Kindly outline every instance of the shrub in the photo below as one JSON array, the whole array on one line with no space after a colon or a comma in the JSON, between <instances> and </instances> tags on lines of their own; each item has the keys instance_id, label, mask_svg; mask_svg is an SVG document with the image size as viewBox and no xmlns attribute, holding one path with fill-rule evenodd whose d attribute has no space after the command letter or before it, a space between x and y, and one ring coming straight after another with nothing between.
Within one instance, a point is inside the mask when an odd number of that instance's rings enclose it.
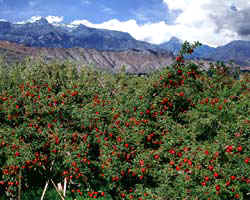
<instances>
[{"instance_id":1,"label":"shrub","mask_svg":"<svg viewBox=\"0 0 250 200\"><path fill-rule=\"evenodd\" d=\"M219 65L215 70L212 77L200 70L199 66L191 63L184 65L183 54L192 52L195 47L199 46L198 41L193 45L185 42L173 66L152 74L148 77L129 77L123 72L113 75L85 68L78 72L72 63L36 64L1 71L0 110L0 164L1 168L0 177L0 194L6 198L14 198L41 195L46 182L50 183L46 198L54 199L60 196L53 189L51 182L60 183L67 182L66 198L81 198L90 197L115 199L157 199L161 200L174 199L246 199L249 195L249 124L249 73L242 80L235 80Z\"/></svg>"}]
</instances>

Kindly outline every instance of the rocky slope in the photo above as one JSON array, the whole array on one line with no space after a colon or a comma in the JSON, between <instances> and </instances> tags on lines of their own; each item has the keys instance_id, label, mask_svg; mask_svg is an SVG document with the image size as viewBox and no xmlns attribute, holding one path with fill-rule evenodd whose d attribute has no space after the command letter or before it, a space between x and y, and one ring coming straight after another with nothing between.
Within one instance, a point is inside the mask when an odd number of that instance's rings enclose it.
<instances>
[{"instance_id":1,"label":"rocky slope","mask_svg":"<svg viewBox=\"0 0 250 200\"><path fill-rule=\"evenodd\" d=\"M150 50L137 50L133 49L121 51L99 51L94 49L80 48L43 48L27 47L15 43L11 43L6 41L0 41L0 55L2 55L7 63L12 63L21 61L30 56L34 58L40 56L44 58L48 61L59 60L59 61L68 60L75 61L81 65L89 65L91 64L98 68L111 72L118 72L124 64L126 67L126 72L131 73L145 73L150 72L162 67L173 64L174 58L173 53L162 53Z\"/></svg>"},{"instance_id":2,"label":"rocky slope","mask_svg":"<svg viewBox=\"0 0 250 200\"><path fill-rule=\"evenodd\" d=\"M143 74L157 70L164 67L169 66L175 62L175 57L172 53L166 52L159 52L151 50L143 50L133 49L121 51L99 51L94 49L82 48L47 48L27 47L23 45L7 42L9 41L0 41L0 54L8 64L14 64L12 63L23 61L26 57L36 58L40 57L44 58L47 62L56 60L63 61L70 60L76 62L81 66L86 66L93 65L94 67L115 73L119 71L123 65L126 67L126 72L136 74ZM209 63L216 63L209 60L201 59L193 59L192 61L200 66L207 71L210 65ZM250 66L238 66L243 71L250 71ZM187 63L190 61L186 60L185 62Z\"/></svg>"}]
</instances>

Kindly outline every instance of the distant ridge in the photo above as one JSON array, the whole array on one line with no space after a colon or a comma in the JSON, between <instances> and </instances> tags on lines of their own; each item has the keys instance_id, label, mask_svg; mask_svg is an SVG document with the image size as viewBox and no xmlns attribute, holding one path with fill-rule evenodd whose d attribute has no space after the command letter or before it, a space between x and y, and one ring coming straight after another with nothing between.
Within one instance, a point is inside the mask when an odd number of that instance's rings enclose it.
<instances>
[{"instance_id":1,"label":"distant ridge","mask_svg":"<svg viewBox=\"0 0 250 200\"><path fill-rule=\"evenodd\" d=\"M76 47L89 48L93 48L99 50L121 51L131 49L149 50L160 51L167 51L159 47L159 46L145 42L136 40L128 33L117 31L108 30L91 28L84 25L80 25L73 29L68 28L61 26L55 26L49 23L44 17L32 23L18 24L12 24L8 22L0 21L0 40L14 42L19 44L23 44L30 47L39 47L62 48L71 48Z\"/></svg>"},{"instance_id":2,"label":"distant ridge","mask_svg":"<svg viewBox=\"0 0 250 200\"><path fill-rule=\"evenodd\" d=\"M114 73L118 72L122 66L126 67L125 72L133 74L144 74L149 73L162 68L168 66L172 65L175 61L175 57L172 53L166 52L159 52L151 50L146 50L132 49L121 51L102 51L94 49L84 48L49 48L29 47L15 43L13 43L6 41L0 41L0 55L4 56L4 60L9 64L12 64L16 62L22 62L26 58L31 56L32 58L40 57L44 58L47 63L54 60L63 61L69 60L75 62L79 64L79 66L93 65L97 68ZM212 61L206 60L201 60L193 59L193 62L197 64L207 71L210 65L209 63L213 63ZM240 71L250 71L250 67L242 66Z\"/></svg>"},{"instance_id":3,"label":"distant ridge","mask_svg":"<svg viewBox=\"0 0 250 200\"><path fill-rule=\"evenodd\" d=\"M183 42L182 40L181 40L176 37L171 37L169 41L161 44L159 46L164 49L166 49L170 51L176 56L177 56L177 55L181 49Z\"/></svg>"},{"instance_id":4,"label":"distant ridge","mask_svg":"<svg viewBox=\"0 0 250 200\"><path fill-rule=\"evenodd\" d=\"M22 61L27 57L31 57L35 58L39 56L43 58L48 62L56 60L63 61L72 61L77 62L80 66L89 65L93 65L97 68L114 73L119 72L122 66L126 66L126 72L133 74L145 74L170 65L174 62L174 57L172 53L164 52L161 53L150 50L144 50L132 49L121 51L102 51L94 49L84 48L51 48L27 47L23 45L7 42L9 41L0 41L0 55L5 56L4 60L9 64Z\"/></svg>"},{"instance_id":5,"label":"distant ridge","mask_svg":"<svg viewBox=\"0 0 250 200\"><path fill-rule=\"evenodd\" d=\"M250 66L250 41L248 41L236 40L231 42L226 45L217 47L218 48L211 47L207 45L203 45L195 49L192 55L186 55L185 58L188 59L202 59L214 61L222 61L226 63L230 63L232 61L237 64L243 66ZM175 37L173 37L167 42L158 45L162 48L172 52L175 56L177 56L182 47L183 41Z\"/></svg>"},{"instance_id":6,"label":"distant ridge","mask_svg":"<svg viewBox=\"0 0 250 200\"><path fill-rule=\"evenodd\" d=\"M32 23L14 24L0 19L0 40L24 45L28 47L60 48L85 48L94 49L100 51L115 51L117 52L130 50L137 51L149 51L152 53L171 53L176 56L180 50L184 41L183 41L176 37L173 37L168 41L158 45L145 42L134 39L129 33L117 31L102 29L91 28L81 24L81 25L71 28L65 25L61 26L51 24L44 18L42 18ZM250 66L250 41L237 40L231 42L226 45L214 48L207 45L203 45L195 49L192 55L185 55L185 59L198 59L210 61L222 61L229 64L232 60L236 64L243 66Z\"/></svg>"}]
</instances>

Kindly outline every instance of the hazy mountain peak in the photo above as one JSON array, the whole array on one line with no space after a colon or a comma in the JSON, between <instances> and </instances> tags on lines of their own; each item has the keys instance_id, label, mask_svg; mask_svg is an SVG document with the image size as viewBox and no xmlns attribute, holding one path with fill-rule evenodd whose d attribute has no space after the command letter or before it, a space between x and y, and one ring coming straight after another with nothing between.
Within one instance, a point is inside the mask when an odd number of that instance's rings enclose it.
<instances>
[{"instance_id":1,"label":"hazy mountain peak","mask_svg":"<svg viewBox=\"0 0 250 200\"><path fill-rule=\"evenodd\" d=\"M1 21L0 19L0 23L1 25L12 24L10 22L6 21Z\"/></svg>"},{"instance_id":2,"label":"hazy mountain peak","mask_svg":"<svg viewBox=\"0 0 250 200\"><path fill-rule=\"evenodd\" d=\"M11 23L10 23L6 21L0 21L0 32L2 32L9 31L11 27Z\"/></svg>"},{"instance_id":3,"label":"hazy mountain peak","mask_svg":"<svg viewBox=\"0 0 250 200\"><path fill-rule=\"evenodd\" d=\"M37 20L34 22L32 22L38 24L43 25L48 25L49 23L46 18L41 17L41 18Z\"/></svg>"},{"instance_id":4,"label":"hazy mountain peak","mask_svg":"<svg viewBox=\"0 0 250 200\"><path fill-rule=\"evenodd\" d=\"M169 43L170 41L173 42L182 43L184 42L180 39L174 36L170 38Z\"/></svg>"},{"instance_id":5,"label":"hazy mountain peak","mask_svg":"<svg viewBox=\"0 0 250 200\"><path fill-rule=\"evenodd\" d=\"M237 45L249 45L250 43L250 41L239 40L235 40L233 41L232 41L225 45L223 46Z\"/></svg>"},{"instance_id":6,"label":"hazy mountain peak","mask_svg":"<svg viewBox=\"0 0 250 200\"><path fill-rule=\"evenodd\" d=\"M79 24L76 28L76 30L86 30L90 28L82 24Z\"/></svg>"}]
</instances>

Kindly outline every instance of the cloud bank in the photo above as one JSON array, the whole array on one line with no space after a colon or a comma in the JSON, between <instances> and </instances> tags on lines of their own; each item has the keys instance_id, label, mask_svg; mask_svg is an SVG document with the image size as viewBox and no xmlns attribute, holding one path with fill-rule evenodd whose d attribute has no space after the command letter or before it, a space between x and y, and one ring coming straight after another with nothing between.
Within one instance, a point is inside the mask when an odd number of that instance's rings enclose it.
<instances>
[{"instance_id":1,"label":"cloud bank","mask_svg":"<svg viewBox=\"0 0 250 200\"><path fill-rule=\"evenodd\" d=\"M184 30L188 31L188 33L185 37L183 34L183 38L191 40L191 37L195 37L197 32L199 32L199 36L196 38L207 43L213 46L223 45L233 40L241 39L244 40L250 40L250 1L242 0L216 0L218 1L210 0L177 0L179 1L171 0L163 0L168 6L169 10L180 10L183 12L175 19L176 26L183 26Z\"/></svg>"},{"instance_id":2,"label":"cloud bank","mask_svg":"<svg viewBox=\"0 0 250 200\"><path fill-rule=\"evenodd\" d=\"M52 24L57 24L62 22L63 21L63 17L61 16L48 16L46 17L45 17L48 22ZM43 17L39 16L32 16L31 18L25 21L17 22L17 24L33 23L34 22L41 19Z\"/></svg>"}]
</instances>

